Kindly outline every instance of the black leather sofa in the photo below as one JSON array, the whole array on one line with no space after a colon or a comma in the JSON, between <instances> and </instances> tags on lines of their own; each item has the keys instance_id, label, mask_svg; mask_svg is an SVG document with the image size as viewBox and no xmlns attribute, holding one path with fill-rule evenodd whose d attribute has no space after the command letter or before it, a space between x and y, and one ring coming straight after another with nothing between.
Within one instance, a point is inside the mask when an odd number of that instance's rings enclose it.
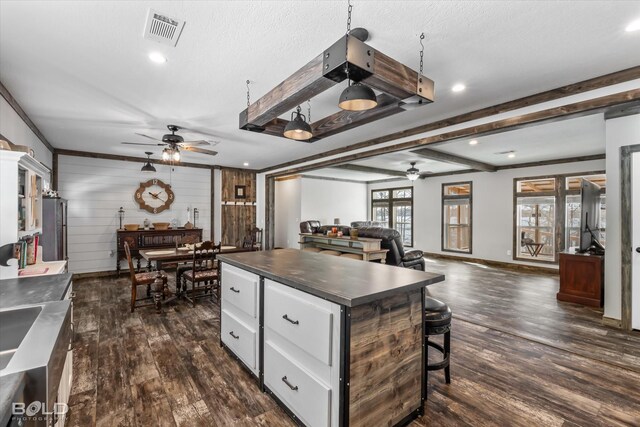
<instances>
[{"instance_id":1,"label":"black leather sofa","mask_svg":"<svg viewBox=\"0 0 640 427\"><path fill-rule=\"evenodd\" d=\"M351 228L372 227L381 227L385 224L384 223L376 221L355 221L350 223L351 227Z\"/></svg>"},{"instance_id":2,"label":"black leather sofa","mask_svg":"<svg viewBox=\"0 0 640 427\"><path fill-rule=\"evenodd\" d=\"M357 227L359 237L363 237L381 239L381 249L389 249L386 259L386 264L425 271L425 263L422 250L414 250L405 252L400 233L394 229L379 227L361 227ZM337 227L347 237L351 227L338 225L321 225L319 221L314 220L300 222L300 233L319 233L324 234L333 227Z\"/></svg>"},{"instance_id":3,"label":"black leather sofa","mask_svg":"<svg viewBox=\"0 0 640 427\"><path fill-rule=\"evenodd\" d=\"M424 271L425 269L425 263L422 250L414 250L405 252L400 233L394 229L378 227L360 227L358 230L358 236L361 237L381 239L381 248L389 250L386 259L386 264L393 265Z\"/></svg>"}]
</instances>

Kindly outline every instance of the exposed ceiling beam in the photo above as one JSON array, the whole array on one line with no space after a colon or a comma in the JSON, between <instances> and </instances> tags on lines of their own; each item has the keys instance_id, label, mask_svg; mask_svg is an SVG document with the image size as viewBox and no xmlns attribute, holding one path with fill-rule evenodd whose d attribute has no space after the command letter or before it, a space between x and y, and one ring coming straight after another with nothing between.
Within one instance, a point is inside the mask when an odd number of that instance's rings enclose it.
<instances>
[{"instance_id":1,"label":"exposed ceiling beam","mask_svg":"<svg viewBox=\"0 0 640 427\"><path fill-rule=\"evenodd\" d=\"M489 172L494 172L498 169L496 166L486 163L459 156L427 148L422 148L411 151L425 158L441 162L453 164L464 165L477 170Z\"/></svg>"},{"instance_id":2,"label":"exposed ceiling beam","mask_svg":"<svg viewBox=\"0 0 640 427\"><path fill-rule=\"evenodd\" d=\"M340 163L345 163L375 157L379 155L413 149L417 147L440 143L473 136L491 135L509 130L515 130L568 119L606 112L610 107L625 104L640 104L640 89L631 89L631 90L586 100L499 120L413 140L373 149L368 151L351 154L314 163L275 172L266 176L281 176L334 165ZM262 173L272 168L268 168L258 171Z\"/></svg>"},{"instance_id":3,"label":"exposed ceiling beam","mask_svg":"<svg viewBox=\"0 0 640 427\"><path fill-rule=\"evenodd\" d=\"M370 147L394 140L440 129L458 124L491 116L529 106L565 97L640 78L640 65L631 68L604 75L513 100L502 103L415 127L366 140L344 147L337 148L264 168L259 172L264 173L300 164L359 149Z\"/></svg>"},{"instance_id":4,"label":"exposed ceiling beam","mask_svg":"<svg viewBox=\"0 0 640 427\"><path fill-rule=\"evenodd\" d=\"M406 177L406 173L401 171L391 170L380 168L359 165L351 164L344 164L332 166L332 168L353 171L358 172L380 174L401 177Z\"/></svg>"}]
</instances>

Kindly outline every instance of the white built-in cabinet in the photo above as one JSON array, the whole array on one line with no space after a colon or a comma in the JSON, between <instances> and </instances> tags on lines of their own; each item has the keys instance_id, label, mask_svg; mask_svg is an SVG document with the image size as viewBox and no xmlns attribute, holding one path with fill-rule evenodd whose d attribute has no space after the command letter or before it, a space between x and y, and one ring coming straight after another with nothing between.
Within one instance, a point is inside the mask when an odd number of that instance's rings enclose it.
<instances>
[{"instance_id":1,"label":"white built-in cabinet","mask_svg":"<svg viewBox=\"0 0 640 427\"><path fill-rule=\"evenodd\" d=\"M0 230L0 246L17 242L20 237L42 231L42 190L48 187L50 179L50 172L48 168L27 153L14 151L0 150L0 216L2 223ZM18 276L18 268L15 262L8 267L0 268L0 279L9 278L14 278Z\"/></svg>"}]
</instances>

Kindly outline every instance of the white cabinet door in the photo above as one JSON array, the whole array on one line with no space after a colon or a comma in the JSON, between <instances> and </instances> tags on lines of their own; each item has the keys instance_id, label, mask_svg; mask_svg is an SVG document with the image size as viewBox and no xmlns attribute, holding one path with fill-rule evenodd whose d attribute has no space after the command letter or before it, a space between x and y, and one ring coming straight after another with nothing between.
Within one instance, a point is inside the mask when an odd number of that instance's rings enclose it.
<instances>
[{"instance_id":1,"label":"white cabinet door","mask_svg":"<svg viewBox=\"0 0 640 427\"><path fill-rule=\"evenodd\" d=\"M329 309L320 305L323 301L318 298L270 280L265 280L264 325L277 333L327 365L332 365L332 329L333 315Z\"/></svg>"},{"instance_id":2,"label":"white cabinet door","mask_svg":"<svg viewBox=\"0 0 640 427\"><path fill-rule=\"evenodd\" d=\"M224 301L232 304L247 314L252 317L257 317L257 290L259 282L259 276L223 263L222 276L222 285L221 294Z\"/></svg>"},{"instance_id":3,"label":"white cabinet door","mask_svg":"<svg viewBox=\"0 0 640 427\"><path fill-rule=\"evenodd\" d=\"M264 346L264 361L265 365L264 380L266 386L281 400L307 425L311 427L321 426L326 427L330 425L331 403L331 389L318 380L303 368L295 363L271 343L267 342Z\"/></svg>"},{"instance_id":4,"label":"white cabinet door","mask_svg":"<svg viewBox=\"0 0 640 427\"><path fill-rule=\"evenodd\" d=\"M221 327L221 340L248 366L252 371L256 371L256 331L249 326L243 323L238 319L226 310L222 310Z\"/></svg>"}]
</instances>

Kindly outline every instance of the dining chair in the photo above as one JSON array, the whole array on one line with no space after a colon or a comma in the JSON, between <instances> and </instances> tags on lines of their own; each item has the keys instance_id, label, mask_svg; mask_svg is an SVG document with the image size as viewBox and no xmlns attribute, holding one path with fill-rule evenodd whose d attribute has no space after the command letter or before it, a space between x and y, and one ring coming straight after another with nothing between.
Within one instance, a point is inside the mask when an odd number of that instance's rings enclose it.
<instances>
[{"instance_id":1,"label":"dining chair","mask_svg":"<svg viewBox=\"0 0 640 427\"><path fill-rule=\"evenodd\" d=\"M153 271L136 273L133 263L128 242L124 242L124 248L129 267L131 283L131 312L134 312L135 308L137 308L154 305L158 308L158 303L157 298L160 297L159 292L163 298L168 289L167 280L167 274L163 271ZM155 289L156 294L152 298L151 291L151 286L159 276L163 281L162 289ZM146 286L146 297L138 299L137 296L137 286ZM153 299L154 301L147 304L135 304L138 302Z\"/></svg>"},{"instance_id":2,"label":"dining chair","mask_svg":"<svg viewBox=\"0 0 640 427\"><path fill-rule=\"evenodd\" d=\"M262 229L255 227L249 231L249 235L244 237L242 248L250 248L258 251L262 250Z\"/></svg>"},{"instance_id":3,"label":"dining chair","mask_svg":"<svg viewBox=\"0 0 640 427\"><path fill-rule=\"evenodd\" d=\"M183 272L182 275L184 293L184 297L195 306L196 298L210 294L213 298L214 290L218 289L218 280L219 276L218 272L216 256L221 250L222 243L216 244L210 241L206 241L194 246L191 269ZM187 283L191 283L191 291L187 292Z\"/></svg>"}]
</instances>

